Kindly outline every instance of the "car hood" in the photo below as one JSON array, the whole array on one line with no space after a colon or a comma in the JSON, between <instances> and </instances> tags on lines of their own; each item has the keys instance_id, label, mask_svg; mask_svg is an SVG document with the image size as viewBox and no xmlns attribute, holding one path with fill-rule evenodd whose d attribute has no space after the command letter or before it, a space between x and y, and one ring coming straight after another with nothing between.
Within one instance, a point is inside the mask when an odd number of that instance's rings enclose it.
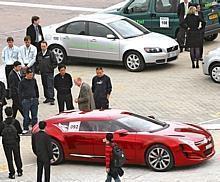
<instances>
[{"instance_id":1,"label":"car hood","mask_svg":"<svg viewBox=\"0 0 220 182\"><path fill-rule=\"evenodd\" d=\"M133 45L138 45L142 47L145 46L145 47L149 47L156 48L154 47L166 48L164 49L178 45L178 43L173 39L165 35L164 35L157 33L151 32L142 36L127 39L123 39L127 42L125 43L131 43Z\"/></svg>"}]
</instances>

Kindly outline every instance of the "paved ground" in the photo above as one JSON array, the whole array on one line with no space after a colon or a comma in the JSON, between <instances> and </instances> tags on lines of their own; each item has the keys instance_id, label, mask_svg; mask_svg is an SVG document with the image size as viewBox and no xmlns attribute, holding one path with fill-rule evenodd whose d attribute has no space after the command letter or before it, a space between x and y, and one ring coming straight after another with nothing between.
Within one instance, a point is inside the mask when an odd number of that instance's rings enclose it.
<instances>
[{"instance_id":1,"label":"paved ground","mask_svg":"<svg viewBox=\"0 0 220 182\"><path fill-rule=\"evenodd\" d=\"M117 66L105 66L105 73L111 76L113 84L113 92L111 98L111 107L116 108L123 108L144 115L153 115L160 119L184 122L200 123L212 119L214 124L220 125L220 98L219 89L220 85L213 83L209 77L203 75L202 69L191 69L189 57L189 53L185 52L180 55L178 60L167 65L149 67L144 71L140 73L131 73L126 71L123 67ZM164 182L168 181L179 182L191 181L218 182L220 178L219 174L220 150L220 138L219 131L212 131L215 141L217 152L213 159L201 165L193 167L176 169L166 173L155 173L144 167L134 166L129 166L125 168L126 175L123 179L124 182L130 181L145 182ZM1 19L1 23L0 34L0 42L5 42L6 36L13 35L16 40L16 44L21 45L24 34L24 30L30 22L30 18L33 14L42 17L42 25L47 25L65 20L85 12L62 11L21 7L0 6L0 17L6 17ZM103 165L85 164L72 162L68 162L61 165L52 167L52 181L61 181L102 182L105 178ZM30 137L22 137L21 145L24 164L24 170L25 176L15 181L34 181L36 168L35 163L35 158L31 152L30 143ZM102 8L119 1L120 0L106 1L89 1L74 1L68 0L64 2L59 0L52 0L48 2L38 1L40 3L56 5L70 5L79 7ZM86 64L75 64L68 67L68 71L73 77L80 76L87 82L91 84L91 79L95 72L96 65ZM41 93L39 113L40 120L44 119L57 113L57 105L51 106L42 104L44 99L42 93L42 88L39 76L36 76ZM7 175L4 154L0 145L0 181L7 181ZM212 50L220 45L220 38L215 41L205 44L205 52ZM78 88L74 87L72 92L75 98L78 94ZM35 3L35 1L29 0L21 0L17 2ZM0 68L0 79L4 69ZM0 44L0 51L4 45ZM19 114L18 119L22 119Z\"/></svg>"}]
</instances>

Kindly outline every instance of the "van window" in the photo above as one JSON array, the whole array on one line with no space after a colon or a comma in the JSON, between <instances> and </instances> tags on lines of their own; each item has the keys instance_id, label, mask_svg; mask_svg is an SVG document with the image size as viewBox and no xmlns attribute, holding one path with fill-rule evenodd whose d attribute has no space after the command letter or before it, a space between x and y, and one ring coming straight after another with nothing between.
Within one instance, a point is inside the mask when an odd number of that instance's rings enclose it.
<instances>
[{"instance_id":1,"label":"van window","mask_svg":"<svg viewBox=\"0 0 220 182\"><path fill-rule=\"evenodd\" d=\"M156 0L156 7L155 5L156 9L155 7L156 12L161 13L175 13L177 12L178 2L177 0Z\"/></svg>"},{"instance_id":2,"label":"van window","mask_svg":"<svg viewBox=\"0 0 220 182\"><path fill-rule=\"evenodd\" d=\"M146 12L148 10L149 6L149 4L150 0L135 0L127 7L127 11L125 11L129 14L132 14Z\"/></svg>"}]
</instances>

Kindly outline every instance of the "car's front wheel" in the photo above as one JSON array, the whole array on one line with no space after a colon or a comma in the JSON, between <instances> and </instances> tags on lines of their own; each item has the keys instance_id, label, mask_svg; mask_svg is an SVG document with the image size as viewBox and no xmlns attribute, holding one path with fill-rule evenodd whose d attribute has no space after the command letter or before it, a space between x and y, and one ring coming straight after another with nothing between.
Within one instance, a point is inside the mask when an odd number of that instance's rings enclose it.
<instances>
[{"instance_id":1,"label":"car's front wheel","mask_svg":"<svg viewBox=\"0 0 220 182\"><path fill-rule=\"evenodd\" d=\"M67 56L66 52L64 48L58 45L52 45L50 48L51 51L53 51L57 59L58 64L63 63L63 64L67 63Z\"/></svg>"},{"instance_id":2,"label":"car's front wheel","mask_svg":"<svg viewBox=\"0 0 220 182\"><path fill-rule=\"evenodd\" d=\"M172 153L166 146L158 144L151 146L147 151L145 157L146 162L151 169L155 171L162 172L170 170L174 165L174 161Z\"/></svg>"},{"instance_id":3,"label":"car's front wheel","mask_svg":"<svg viewBox=\"0 0 220 182\"><path fill-rule=\"evenodd\" d=\"M217 83L220 83L220 63L217 63L213 65L212 66L210 70L210 75L213 81Z\"/></svg>"},{"instance_id":4,"label":"car's front wheel","mask_svg":"<svg viewBox=\"0 0 220 182\"><path fill-rule=\"evenodd\" d=\"M145 67L145 63L143 58L141 54L138 52L134 51L130 51L127 53L126 54L124 58L124 64L127 70L133 72L138 72L143 71Z\"/></svg>"},{"instance_id":5,"label":"car's front wheel","mask_svg":"<svg viewBox=\"0 0 220 182\"><path fill-rule=\"evenodd\" d=\"M54 159L52 163L51 164L55 165L59 164L64 160L64 156L62 148L60 144L57 140L52 139L51 143L52 142L53 160Z\"/></svg>"}]
</instances>

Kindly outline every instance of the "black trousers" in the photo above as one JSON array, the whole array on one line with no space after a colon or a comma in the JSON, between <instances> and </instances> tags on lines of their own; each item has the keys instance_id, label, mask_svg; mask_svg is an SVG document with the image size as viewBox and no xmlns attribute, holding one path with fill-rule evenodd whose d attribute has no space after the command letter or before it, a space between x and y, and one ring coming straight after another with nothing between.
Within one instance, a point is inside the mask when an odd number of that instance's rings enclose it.
<instances>
[{"instance_id":1,"label":"black trousers","mask_svg":"<svg viewBox=\"0 0 220 182\"><path fill-rule=\"evenodd\" d=\"M50 182L50 163L49 159L48 161L43 161L45 162L37 160L37 182L42 182L43 167L44 169L45 178L44 182Z\"/></svg>"},{"instance_id":2,"label":"black trousers","mask_svg":"<svg viewBox=\"0 0 220 182\"><path fill-rule=\"evenodd\" d=\"M44 93L45 98L51 102L54 101L54 73L43 73L45 74L41 74L41 78L43 87Z\"/></svg>"},{"instance_id":3,"label":"black trousers","mask_svg":"<svg viewBox=\"0 0 220 182\"><path fill-rule=\"evenodd\" d=\"M96 109L108 109L109 107L109 102L107 98L94 98L95 102Z\"/></svg>"},{"instance_id":4,"label":"black trousers","mask_svg":"<svg viewBox=\"0 0 220 182\"><path fill-rule=\"evenodd\" d=\"M6 65L5 68L5 72L7 84L7 88L9 88L9 79L8 81L9 74L11 71L12 69L13 71L13 65Z\"/></svg>"},{"instance_id":5,"label":"black trousers","mask_svg":"<svg viewBox=\"0 0 220 182\"><path fill-rule=\"evenodd\" d=\"M22 162L20 152L20 145L18 141L17 143L16 143L12 145L3 145L4 150L8 165L9 173L9 175L14 175L15 173L15 171L13 163L13 157L14 155L14 160L17 168L17 172L20 173L22 173L23 172L22 167Z\"/></svg>"},{"instance_id":6,"label":"black trousers","mask_svg":"<svg viewBox=\"0 0 220 182\"><path fill-rule=\"evenodd\" d=\"M181 27L180 26L179 31L177 35L177 42L178 42L181 49L185 47L185 43L186 37L185 38L186 32L187 31L183 28Z\"/></svg>"},{"instance_id":7,"label":"black trousers","mask_svg":"<svg viewBox=\"0 0 220 182\"><path fill-rule=\"evenodd\" d=\"M0 106L0 122L4 121L3 120L3 108L4 107Z\"/></svg>"},{"instance_id":8,"label":"black trousers","mask_svg":"<svg viewBox=\"0 0 220 182\"><path fill-rule=\"evenodd\" d=\"M21 103L18 97L19 96L12 96L12 104L13 114L13 118L16 118L17 113L18 109L19 111L23 117L23 111Z\"/></svg>"},{"instance_id":9,"label":"black trousers","mask_svg":"<svg viewBox=\"0 0 220 182\"><path fill-rule=\"evenodd\" d=\"M74 109L72 96L71 94L67 94L65 95L57 93L57 98L58 102L59 112L63 112L64 111L64 107L66 103L66 108L67 110L71 110Z\"/></svg>"}]
</instances>

